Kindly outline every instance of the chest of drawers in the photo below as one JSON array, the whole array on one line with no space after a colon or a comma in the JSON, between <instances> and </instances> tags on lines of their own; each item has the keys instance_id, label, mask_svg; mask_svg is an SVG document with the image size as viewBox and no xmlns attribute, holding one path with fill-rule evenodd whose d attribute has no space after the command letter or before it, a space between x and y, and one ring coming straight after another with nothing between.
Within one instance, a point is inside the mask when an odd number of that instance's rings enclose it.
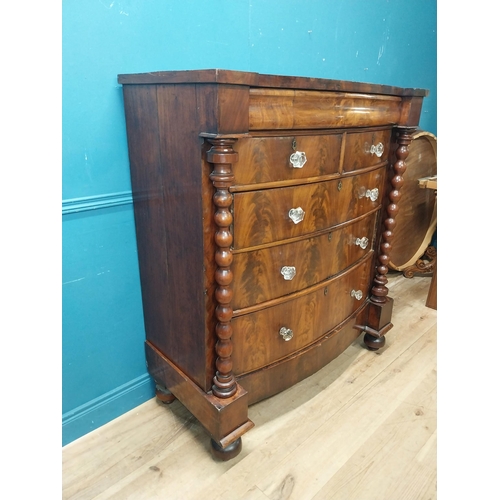
<instances>
[{"instance_id":1,"label":"chest of drawers","mask_svg":"<svg viewBox=\"0 0 500 500\"><path fill-rule=\"evenodd\" d=\"M391 324L392 301L385 286L393 232L411 135L419 120L425 90L299 77L288 77L222 70L163 72L118 76L123 89L144 313L148 370L157 384L157 396L166 403L178 397L210 434L213 454L224 460L234 457L241 449L241 436L254 425L248 418L248 405L278 393L317 371L345 350L362 332L368 349L382 348Z\"/></svg>"}]
</instances>

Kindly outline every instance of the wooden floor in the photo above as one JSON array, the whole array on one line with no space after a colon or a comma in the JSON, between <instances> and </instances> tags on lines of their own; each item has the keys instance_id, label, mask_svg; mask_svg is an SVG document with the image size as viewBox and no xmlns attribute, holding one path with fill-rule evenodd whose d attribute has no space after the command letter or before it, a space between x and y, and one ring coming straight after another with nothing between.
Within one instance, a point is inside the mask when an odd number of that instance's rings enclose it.
<instances>
[{"instance_id":1,"label":"wooden floor","mask_svg":"<svg viewBox=\"0 0 500 500\"><path fill-rule=\"evenodd\" d=\"M362 347L362 336L339 357L314 375L281 394L249 407L249 417L256 425L243 438L243 451L230 462L217 462L210 456L208 436L200 425L179 402L164 407L153 399L126 414L63 448L63 499L189 499L202 500L223 499L276 500L280 499L381 500L428 500L436 497L436 311L425 306L430 277L405 278L400 274L391 274L389 286L394 302L393 329L388 333L386 346L378 352L371 352Z\"/></svg>"}]
</instances>

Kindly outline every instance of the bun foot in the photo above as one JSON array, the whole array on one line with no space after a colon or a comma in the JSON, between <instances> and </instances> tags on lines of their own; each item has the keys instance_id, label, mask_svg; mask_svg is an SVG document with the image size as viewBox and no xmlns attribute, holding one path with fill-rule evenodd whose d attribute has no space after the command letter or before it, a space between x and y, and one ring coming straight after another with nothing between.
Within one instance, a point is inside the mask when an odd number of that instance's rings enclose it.
<instances>
[{"instance_id":1,"label":"bun foot","mask_svg":"<svg viewBox=\"0 0 500 500\"><path fill-rule=\"evenodd\" d=\"M364 337L364 342L368 350L375 351L381 348L385 345L385 338L384 336L378 337L376 337L370 334L366 333Z\"/></svg>"},{"instance_id":2,"label":"bun foot","mask_svg":"<svg viewBox=\"0 0 500 500\"><path fill-rule=\"evenodd\" d=\"M176 398L169 390L164 387L157 384L156 387L156 398L161 402L164 404L171 404Z\"/></svg>"},{"instance_id":3,"label":"bun foot","mask_svg":"<svg viewBox=\"0 0 500 500\"><path fill-rule=\"evenodd\" d=\"M237 456L241 452L242 446L242 442L241 438L239 438L225 448L222 448L219 443L211 439L211 448L212 456L217 459L223 461L227 461Z\"/></svg>"}]
</instances>

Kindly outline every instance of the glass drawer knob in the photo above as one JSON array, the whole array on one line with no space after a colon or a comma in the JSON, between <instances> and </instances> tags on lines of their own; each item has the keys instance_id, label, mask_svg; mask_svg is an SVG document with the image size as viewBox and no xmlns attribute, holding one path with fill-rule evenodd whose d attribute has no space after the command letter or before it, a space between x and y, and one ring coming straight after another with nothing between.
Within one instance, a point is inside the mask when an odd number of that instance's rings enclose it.
<instances>
[{"instance_id":1,"label":"glass drawer knob","mask_svg":"<svg viewBox=\"0 0 500 500\"><path fill-rule=\"evenodd\" d=\"M305 152L295 151L290 157L290 162L293 168L301 168L306 164L307 160Z\"/></svg>"},{"instance_id":2,"label":"glass drawer knob","mask_svg":"<svg viewBox=\"0 0 500 500\"><path fill-rule=\"evenodd\" d=\"M368 199L369 197L371 201L375 201L377 200L379 195L379 191L378 188L375 188L371 190L367 190L365 195Z\"/></svg>"},{"instance_id":3,"label":"glass drawer knob","mask_svg":"<svg viewBox=\"0 0 500 500\"><path fill-rule=\"evenodd\" d=\"M294 208L290 209L289 214L288 213L290 219L296 224L300 222L304 219L305 214L304 210L300 207L296 208Z\"/></svg>"},{"instance_id":4,"label":"glass drawer knob","mask_svg":"<svg viewBox=\"0 0 500 500\"><path fill-rule=\"evenodd\" d=\"M351 293L351 297L353 297L357 300L361 300L363 296L362 291L360 290L352 290Z\"/></svg>"},{"instance_id":5,"label":"glass drawer knob","mask_svg":"<svg viewBox=\"0 0 500 500\"><path fill-rule=\"evenodd\" d=\"M296 268L292 266L283 266L281 269L281 273L283 276L285 280L292 280L296 274Z\"/></svg>"},{"instance_id":6,"label":"glass drawer knob","mask_svg":"<svg viewBox=\"0 0 500 500\"><path fill-rule=\"evenodd\" d=\"M355 243L355 245L357 245L361 247L362 249L366 249L368 245L369 241L370 240L366 237L361 237L363 238L356 238Z\"/></svg>"},{"instance_id":7,"label":"glass drawer knob","mask_svg":"<svg viewBox=\"0 0 500 500\"><path fill-rule=\"evenodd\" d=\"M380 142L376 145L370 145L366 143L365 144L365 152L373 155L374 153L377 157L381 157L383 153L384 149L384 144Z\"/></svg>"},{"instance_id":8,"label":"glass drawer knob","mask_svg":"<svg viewBox=\"0 0 500 500\"><path fill-rule=\"evenodd\" d=\"M279 333L285 341L288 341L292 339L293 337L293 331L290 329L285 327L281 327Z\"/></svg>"}]
</instances>

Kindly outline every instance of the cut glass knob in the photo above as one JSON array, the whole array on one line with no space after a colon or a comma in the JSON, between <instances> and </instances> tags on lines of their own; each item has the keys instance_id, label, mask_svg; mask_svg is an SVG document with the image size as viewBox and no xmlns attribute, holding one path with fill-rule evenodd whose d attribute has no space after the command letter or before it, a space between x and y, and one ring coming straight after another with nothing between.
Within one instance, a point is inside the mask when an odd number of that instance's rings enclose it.
<instances>
[{"instance_id":1,"label":"cut glass knob","mask_svg":"<svg viewBox=\"0 0 500 500\"><path fill-rule=\"evenodd\" d=\"M285 327L281 327L279 333L285 341L288 341L292 339L293 337L293 331L290 329Z\"/></svg>"},{"instance_id":2,"label":"cut glass knob","mask_svg":"<svg viewBox=\"0 0 500 500\"><path fill-rule=\"evenodd\" d=\"M384 149L384 145L380 142L378 144L374 146L373 144L371 147L371 153L376 155L377 157L381 157L383 153Z\"/></svg>"},{"instance_id":3,"label":"cut glass knob","mask_svg":"<svg viewBox=\"0 0 500 500\"><path fill-rule=\"evenodd\" d=\"M283 276L285 280L292 280L296 274L296 268L292 266L283 266L281 269L281 273Z\"/></svg>"},{"instance_id":4,"label":"cut glass knob","mask_svg":"<svg viewBox=\"0 0 500 500\"><path fill-rule=\"evenodd\" d=\"M360 290L352 290L351 293L351 297L353 297L357 300L361 300L363 296L362 291Z\"/></svg>"},{"instance_id":5,"label":"cut glass knob","mask_svg":"<svg viewBox=\"0 0 500 500\"><path fill-rule=\"evenodd\" d=\"M355 243L355 245L357 245L361 247L362 249L366 249L368 245L369 241L370 240L366 237L361 237L363 238L356 238Z\"/></svg>"},{"instance_id":6,"label":"cut glass knob","mask_svg":"<svg viewBox=\"0 0 500 500\"><path fill-rule=\"evenodd\" d=\"M371 190L367 190L365 195L368 199L369 197L371 201L376 201L378 198L379 192L378 188L375 188Z\"/></svg>"},{"instance_id":7,"label":"cut glass knob","mask_svg":"<svg viewBox=\"0 0 500 500\"><path fill-rule=\"evenodd\" d=\"M369 145L367 142L365 145L365 152L373 155L374 153L377 157L381 157L383 153L384 149L384 144L380 142L376 145Z\"/></svg>"},{"instance_id":8,"label":"cut glass knob","mask_svg":"<svg viewBox=\"0 0 500 500\"><path fill-rule=\"evenodd\" d=\"M289 218L296 224L300 222L304 219L305 214L304 210L300 207L296 208L294 208L290 209L289 214Z\"/></svg>"},{"instance_id":9,"label":"cut glass knob","mask_svg":"<svg viewBox=\"0 0 500 500\"><path fill-rule=\"evenodd\" d=\"M293 168L302 168L305 164L307 160L305 152L295 151L290 157L290 162Z\"/></svg>"}]
</instances>

